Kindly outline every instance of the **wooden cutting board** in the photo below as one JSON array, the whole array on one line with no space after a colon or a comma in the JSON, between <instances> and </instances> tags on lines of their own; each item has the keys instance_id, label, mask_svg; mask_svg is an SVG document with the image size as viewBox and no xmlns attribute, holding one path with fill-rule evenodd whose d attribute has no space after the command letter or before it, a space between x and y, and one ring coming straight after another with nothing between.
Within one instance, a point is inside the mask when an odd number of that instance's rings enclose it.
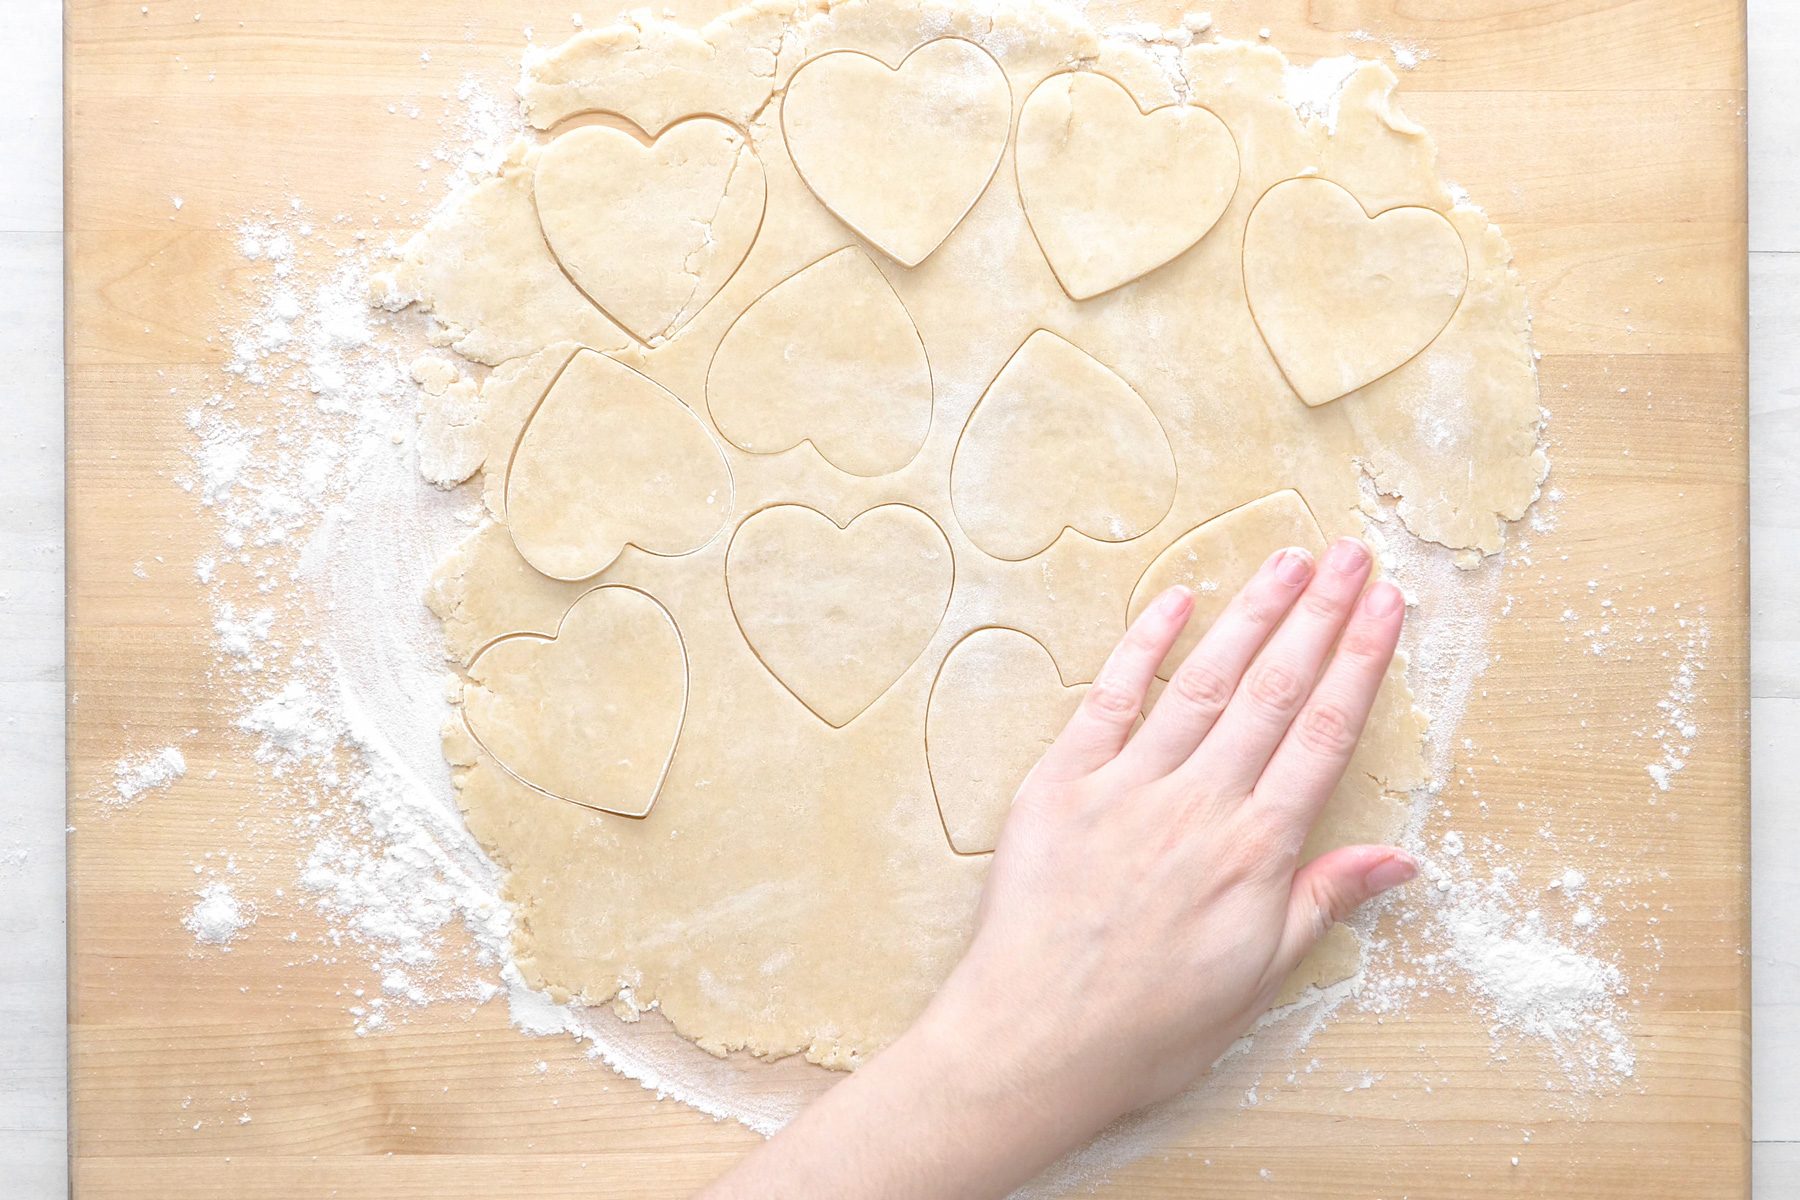
<instances>
[{"instance_id":1,"label":"wooden cutting board","mask_svg":"<svg viewBox=\"0 0 1800 1200\"><path fill-rule=\"evenodd\" d=\"M1360 29L1428 47L1431 57L1402 78L1401 105L1438 138L1444 167L1505 230L1530 293L1554 463L1555 529L1530 534L1532 563L1506 575L1513 602L1462 730L1477 744L1443 798L1455 824L1506 841L1528 878L1561 868L1583 829L1596 831L1587 866L1661 864L1667 875L1640 895L1611 895L1609 935L1631 976L1637 1072L1618 1093L1577 1103L1545 1090L1542 1063L1494 1061L1488 1034L1455 996L1419 1002L1404 1021L1342 1020L1313 1041L1314 1071L1257 1105L1114 1174L1108 1196L1741 1198L1749 1187L1744 49L1738 0L1274 0L1210 4L1227 36L1264 28L1295 58L1383 47L1346 36ZM394 119L387 105L436 100L467 74L510 83L526 24L546 43L570 33L572 0L69 0L67 48L71 1058L73 1175L81 1197L684 1197L753 1143L753 1136L610 1076L568 1043L516 1036L499 1007L437 1009L390 1034L357 1038L344 1014L355 964L311 964L274 936L203 954L181 925L202 853L223 848L275 879L294 853L276 818L259 805L245 741L223 729L206 683L214 634L192 562L214 535L170 477L186 465L183 414L225 358L213 335L242 286L232 224L287 195L359 223L419 187L415 161L443 136L431 121ZM1704 616L1710 630L1693 757L1665 795L1646 787L1647 748L1629 749L1669 687L1671 663L1655 653L1590 655L1561 613L1588 578ZM187 753L188 776L149 805L111 816L94 801L124 750L175 743ZM1095 22L1173 18L1176 5L1094 3ZM1545 822L1564 836L1562 857L1538 849ZM307 942L319 930L302 914L283 921ZM695 0L675 7L691 19L718 10Z\"/></svg>"}]
</instances>

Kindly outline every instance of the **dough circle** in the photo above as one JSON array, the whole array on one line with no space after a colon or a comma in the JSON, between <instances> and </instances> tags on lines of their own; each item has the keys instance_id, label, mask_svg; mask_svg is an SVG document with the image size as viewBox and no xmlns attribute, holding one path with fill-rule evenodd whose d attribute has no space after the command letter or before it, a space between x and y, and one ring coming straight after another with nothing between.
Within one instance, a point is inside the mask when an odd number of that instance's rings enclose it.
<instances>
[{"instance_id":1,"label":"dough circle","mask_svg":"<svg viewBox=\"0 0 1800 1200\"><path fill-rule=\"evenodd\" d=\"M520 94L536 133L401 249L383 299L427 308L442 343L491 370L424 402L439 474L478 474L488 518L440 568L429 595L465 690L445 745L468 826L508 873L517 963L528 983L632 1016L653 1006L700 1047L850 1067L904 1030L964 949L996 829L1021 772L1157 582L1187 579L1211 612L1279 544L1363 532L1372 495L1386 492L1408 534L1475 555L1496 551L1546 474L1523 294L1498 231L1440 180L1429 138L1399 111L1387 67L1366 62L1345 81L1334 129L1287 103L1285 58L1270 46L1204 41L1174 49L1101 33L1061 3L853 0L741 7L697 30L642 13L531 56ZM1397 663L1355 761L1308 848L1392 837L1424 775L1422 724ZM1290 980L1290 992L1352 973L1359 946L1341 929ZM1195 207L1140 193L1145 185L1204 189ZM1137 176L1162 148L1203 158ZM1378 316L1393 297L1410 297L1401 322Z\"/></svg>"}]
</instances>

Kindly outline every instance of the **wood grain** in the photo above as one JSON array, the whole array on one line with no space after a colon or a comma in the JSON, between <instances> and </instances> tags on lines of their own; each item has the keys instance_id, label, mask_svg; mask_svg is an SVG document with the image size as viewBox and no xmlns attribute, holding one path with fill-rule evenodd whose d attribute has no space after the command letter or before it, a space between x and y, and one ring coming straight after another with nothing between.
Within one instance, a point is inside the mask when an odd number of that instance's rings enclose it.
<instances>
[{"instance_id":1,"label":"wood grain","mask_svg":"<svg viewBox=\"0 0 1800 1200\"><path fill-rule=\"evenodd\" d=\"M1225 33L1246 36L1265 24L1297 56L1380 49L1346 36L1360 29L1428 46L1434 56L1403 79L1402 104L1438 136L1446 169L1504 224L1531 296L1560 506L1555 530L1530 535L1532 564L1506 576L1517 600L1463 729L1481 748L1443 799L1455 822L1508 843L1526 873L1566 866L1537 848L1540 825L1595 833L1584 868L1655 861L1667 869L1610 926L1630 976L1639 1072L1620 1093L1576 1105L1542 1088L1542 1063L1495 1061L1488 1036L1456 996L1421 1001L1402 1023L1354 1017L1329 1027L1307 1052L1321 1064L1241 1113L1233 1104L1113 1179L1109 1196L1741 1197L1748 1191L1748 1073L1743 15L1732 0L1283 0L1209 5ZM225 955L199 954L180 924L201 854L226 849L273 872L297 851L283 815L257 799L257 779L207 683L212 631L191 564L206 537L191 498L169 482L185 464L183 414L224 354L212 335L247 284L231 242L238 217L296 196L359 227L417 194L416 159L443 136L432 122L387 114L388 104L437 104L465 73L508 82L528 23L548 42L570 30L569 5L510 0L153 3L73 0L68 11L69 431L72 1163L80 1196L684 1196L754 1140L594 1067L572 1043L521 1039L495 1009L434 1009L393 1033L356 1038L343 1014L349 990L370 983L355 961L312 962L266 932L315 937L317 920L291 910ZM1700 685L1704 728L1674 790L1647 807L1638 732L1668 685L1668 663L1652 650L1601 657L1572 651L1560 610L1587 579L1705 610L1713 640ZM123 749L177 743L191 772L148 811L105 816L92 798ZM1174 8L1147 2L1093 6L1098 19L1168 19Z\"/></svg>"}]
</instances>

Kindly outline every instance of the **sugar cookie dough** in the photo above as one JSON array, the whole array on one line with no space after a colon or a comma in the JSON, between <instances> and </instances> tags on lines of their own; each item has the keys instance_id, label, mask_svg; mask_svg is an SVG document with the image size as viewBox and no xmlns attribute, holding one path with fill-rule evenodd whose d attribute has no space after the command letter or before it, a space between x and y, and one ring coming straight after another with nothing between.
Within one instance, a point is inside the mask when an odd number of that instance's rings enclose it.
<instances>
[{"instance_id":1,"label":"sugar cookie dough","mask_svg":"<svg viewBox=\"0 0 1800 1200\"><path fill-rule=\"evenodd\" d=\"M531 984L633 1015L653 1006L701 1047L852 1066L907 1026L962 951L999 824L1019 780L1150 590L1170 578L1195 585L1207 615L1278 545L1362 532L1370 495L1385 492L1410 534L1474 555L1494 552L1545 476L1523 298L1499 233L1443 184L1427 136L1399 111L1387 67L1365 63L1344 84L1334 130L1289 106L1281 54L1266 45L1108 38L1063 4L855 0L836 5L756 3L695 30L643 13L532 55L520 91L534 135L400 251L381 299L421 305L476 380L423 399L434 428L433 475L478 474L487 518L439 570L430 597L465 689L445 742L470 828L509 873L518 966ZM1309 843L1311 850L1394 835L1422 775L1422 723L1396 664L1355 762ZM1287 995L1355 971L1357 938L1336 929L1290 982Z\"/></svg>"}]
</instances>

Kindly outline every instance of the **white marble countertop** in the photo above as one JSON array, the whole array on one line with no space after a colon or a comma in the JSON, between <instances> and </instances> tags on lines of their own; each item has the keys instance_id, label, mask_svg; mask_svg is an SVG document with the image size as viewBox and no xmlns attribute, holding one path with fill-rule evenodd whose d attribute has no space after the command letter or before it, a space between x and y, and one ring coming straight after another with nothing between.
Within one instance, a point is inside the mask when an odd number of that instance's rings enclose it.
<instances>
[{"instance_id":1,"label":"white marble countertop","mask_svg":"<svg viewBox=\"0 0 1800 1200\"><path fill-rule=\"evenodd\" d=\"M1800 740L1800 207L1800 71L1800 7L1789 0L1749 0L1750 130L1750 426L1752 561L1752 739L1753 1117L1755 1196L1760 1200L1800 1196L1800 775L1777 750Z\"/></svg>"},{"instance_id":2,"label":"white marble countertop","mask_svg":"<svg viewBox=\"0 0 1800 1200\"><path fill-rule=\"evenodd\" d=\"M6 949L0 975L0 1179L0 1195L26 1200L66 1193L65 988L63 744L61 0L6 0L0 7L0 43L13 51L0 83L0 161L11 164L0 190L0 358L7 366L12 461L0 479L0 618L0 773L11 795L0 815L0 942ZM1800 776L1771 750L1800 743L1800 203L1800 7L1787 0L1750 0L1751 391L1754 828L1753 871L1755 1195L1761 1200L1800 1195Z\"/></svg>"},{"instance_id":3,"label":"white marble countertop","mask_svg":"<svg viewBox=\"0 0 1800 1200\"><path fill-rule=\"evenodd\" d=\"M10 166L0 186L0 363L5 363L9 461L0 482L0 630L0 777L7 781L7 798L0 808L0 1020L0 1195L27 1200L66 1194L66 1073L64 851L63 490L61 0L7 0L0 4L0 44L11 51L0 84L0 159Z\"/></svg>"}]
</instances>

